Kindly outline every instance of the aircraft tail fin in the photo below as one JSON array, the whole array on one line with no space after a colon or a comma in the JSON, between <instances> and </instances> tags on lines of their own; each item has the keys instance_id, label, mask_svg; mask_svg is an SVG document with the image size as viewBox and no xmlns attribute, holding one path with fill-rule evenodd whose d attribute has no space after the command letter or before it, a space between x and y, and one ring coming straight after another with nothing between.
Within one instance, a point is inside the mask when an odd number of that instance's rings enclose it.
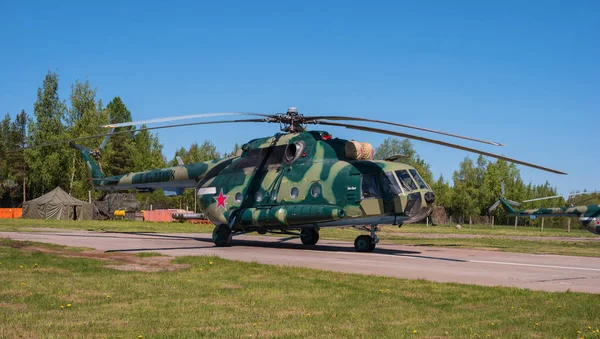
<instances>
[{"instance_id":1,"label":"aircraft tail fin","mask_svg":"<svg viewBox=\"0 0 600 339\"><path fill-rule=\"evenodd\" d=\"M84 161L86 165L90 179L95 185L97 181L104 179L105 177L100 167L92 157L92 151L86 147L71 142L69 145L73 148L78 150Z\"/></svg>"},{"instance_id":2,"label":"aircraft tail fin","mask_svg":"<svg viewBox=\"0 0 600 339\"><path fill-rule=\"evenodd\" d=\"M519 204L514 202L510 200L508 200L502 197L499 198L500 203L507 214L516 214L516 210L511 206L515 204L518 206Z\"/></svg>"}]
</instances>

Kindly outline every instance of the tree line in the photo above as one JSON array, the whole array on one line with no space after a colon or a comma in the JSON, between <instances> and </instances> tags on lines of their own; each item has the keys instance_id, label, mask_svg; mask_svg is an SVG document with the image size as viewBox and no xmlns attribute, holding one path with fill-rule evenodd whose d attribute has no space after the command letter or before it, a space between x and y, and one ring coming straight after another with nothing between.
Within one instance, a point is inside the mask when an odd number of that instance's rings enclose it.
<instances>
[{"instance_id":1,"label":"tree line","mask_svg":"<svg viewBox=\"0 0 600 339\"><path fill-rule=\"evenodd\" d=\"M40 196L58 186L64 189L77 198L86 200L90 189L87 170L77 151L64 144L14 151L19 148L51 143L100 133L98 126L113 123L129 122L133 119L121 97L114 97L106 106L97 96L97 89L92 87L88 81L72 83L68 101L59 98L59 74L49 71L37 91L37 97L30 115L23 109L12 120L8 112L0 124L0 203L2 207L16 207L26 200ZM387 138L375 150L375 159L384 159L392 155L403 154L399 161L413 165L436 192L436 205L443 206L457 220L468 220L469 216L486 215L488 209L501 194L500 180L504 180L506 187L506 198L518 201L536 197L557 195L556 188L547 182L541 185L525 184L515 164L500 160L491 161L482 156L474 160L466 156L454 172L450 182L441 175L435 180L428 163L419 156L412 143L408 139ZM195 143L186 148L180 147L169 162L163 154L163 147L157 136L142 127L139 131L132 127L120 127L117 131L131 130L131 133L115 134L102 152L101 166L106 176L176 165L178 156L186 164L233 155L239 152L240 146L236 144L230 153L221 154L211 142ZM168 198L159 191L149 194L137 196L147 209L151 203L158 207L179 207L194 206L194 194L191 190L180 197ZM529 204L528 208L543 206L557 206L565 203L561 198L553 201L542 201ZM94 150L101 143L101 139L89 139L78 142ZM505 215L499 207L493 214L500 219ZM99 198L102 192L93 192L94 198Z\"/></svg>"},{"instance_id":2,"label":"tree line","mask_svg":"<svg viewBox=\"0 0 600 339\"><path fill-rule=\"evenodd\" d=\"M404 156L399 161L413 166L430 185L436 195L436 205L444 207L449 215L458 223L469 222L470 217L493 215L497 223L510 224L514 223L514 217L508 217L502 208L496 208L491 214L487 211L502 194L500 181L503 180L505 184L505 197L511 200L519 202L535 198L555 196L559 195L556 188L547 181L543 184L536 185L531 183L525 183L521 177L519 169L515 164L502 160L490 160L480 155L474 160L467 155L459 164L458 169L454 171L451 180L447 180L441 175L435 180L429 165L418 154L409 139L386 138L375 150L375 159L383 159L395 154L400 154ZM579 205L600 204L600 195L584 191L566 201L562 197L523 204L521 208L530 209L544 207L559 207L567 205ZM565 218L548 218L545 222L545 226L564 226ZM520 224L539 225L541 220L520 220Z\"/></svg>"}]
</instances>

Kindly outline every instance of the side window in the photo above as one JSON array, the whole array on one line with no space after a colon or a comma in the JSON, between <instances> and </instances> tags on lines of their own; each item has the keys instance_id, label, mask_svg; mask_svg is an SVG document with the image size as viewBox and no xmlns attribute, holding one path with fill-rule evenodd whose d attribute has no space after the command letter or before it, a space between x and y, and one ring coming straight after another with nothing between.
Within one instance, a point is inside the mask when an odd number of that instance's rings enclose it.
<instances>
[{"instance_id":1,"label":"side window","mask_svg":"<svg viewBox=\"0 0 600 339\"><path fill-rule=\"evenodd\" d=\"M387 184L389 188L388 190L391 190L391 194L394 196L400 194L402 194L402 191L393 173L394 172L387 172L385 173L384 184L384 188Z\"/></svg>"},{"instance_id":2,"label":"side window","mask_svg":"<svg viewBox=\"0 0 600 339\"><path fill-rule=\"evenodd\" d=\"M415 190L418 188L417 187L407 170L399 170L395 172L404 190L409 191Z\"/></svg>"},{"instance_id":3,"label":"side window","mask_svg":"<svg viewBox=\"0 0 600 339\"><path fill-rule=\"evenodd\" d=\"M381 198L382 196L379 186L377 178L374 174L364 174L362 177L361 189L362 193L362 199L377 198Z\"/></svg>"},{"instance_id":4,"label":"side window","mask_svg":"<svg viewBox=\"0 0 600 339\"><path fill-rule=\"evenodd\" d=\"M409 170L415 180L418 184L421 189L427 189L428 187L422 178L415 169L411 169Z\"/></svg>"}]
</instances>

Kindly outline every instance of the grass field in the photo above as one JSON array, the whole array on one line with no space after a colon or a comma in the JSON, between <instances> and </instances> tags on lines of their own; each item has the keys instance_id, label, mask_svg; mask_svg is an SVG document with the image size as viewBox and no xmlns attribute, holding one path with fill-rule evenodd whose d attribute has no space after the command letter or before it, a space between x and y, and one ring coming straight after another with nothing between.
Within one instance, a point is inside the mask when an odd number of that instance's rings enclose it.
<instances>
[{"instance_id":1,"label":"grass field","mask_svg":"<svg viewBox=\"0 0 600 339\"><path fill-rule=\"evenodd\" d=\"M234 337L347 337L442 338L447 337L598 338L600 295L538 292L526 290L440 283L282 267L229 261L213 257L186 257L177 259L169 266L178 265L179 270L158 272L124 271L104 266L119 267L119 263L133 261L168 260L172 258L118 253L118 257L87 258L82 250L2 240L0 246L0 337L13 338L18 337L139 338Z\"/></svg>"},{"instance_id":2,"label":"grass field","mask_svg":"<svg viewBox=\"0 0 600 339\"><path fill-rule=\"evenodd\" d=\"M454 227L415 225L405 225L400 228L393 226L384 226L379 234L382 243L391 243L407 245L453 247L454 248L471 248L512 252L569 255L579 256L600 257L600 241L592 241L580 240L565 241L553 239L547 237L579 238L594 239L599 237L585 230L573 230L569 234L565 230L555 229L545 229L544 232L523 227L516 230L509 226L497 226L492 230L488 225L476 225L458 230ZM45 228L59 228L98 231L138 232L185 233L190 232L199 233L211 233L214 226L210 225L183 223L163 223L124 221L67 221L45 220L0 219L0 231L34 231ZM353 228L327 228L321 230L321 238L326 239L354 241L355 237L364 232Z\"/></svg>"}]
</instances>

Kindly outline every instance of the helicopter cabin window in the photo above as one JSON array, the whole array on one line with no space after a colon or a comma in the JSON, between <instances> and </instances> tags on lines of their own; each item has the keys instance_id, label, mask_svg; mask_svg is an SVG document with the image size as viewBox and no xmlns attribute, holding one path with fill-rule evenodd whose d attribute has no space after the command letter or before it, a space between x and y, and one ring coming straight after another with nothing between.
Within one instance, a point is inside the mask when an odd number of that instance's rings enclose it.
<instances>
[{"instance_id":1,"label":"helicopter cabin window","mask_svg":"<svg viewBox=\"0 0 600 339\"><path fill-rule=\"evenodd\" d=\"M409 170L412 176L415 180L419 186L420 189L427 189L428 187L427 185L422 178L415 169L411 169Z\"/></svg>"},{"instance_id":2,"label":"helicopter cabin window","mask_svg":"<svg viewBox=\"0 0 600 339\"><path fill-rule=\"evenodd\" d=\"M400 182L403 189L407 191L417 190L417 187L407 170L399 170L395 172Z\"/></svg>"},{"instance_id":3,"label":"helicopter cabin window","mask_svg":"<svg viewBox=\"0 0 600 339\"><path fill-rule=\"evenodd\" d=\"M320 196L321 192L321 186L319 185L320 184L316 182L312 184L311 189L311 193L312 197L316 198Z\"/></svg>"},{"instance_id":4,"label":"helicopter cabin window","mask_svg":"<svg viewBox=\"0 0 600 339\"><path fill-rule=\"evenodd\" d=\"M235 201L239 203L242 202L242 195L239 191L238 193L236 193L235 197Z\"/></svg>"},{"instance_id":5,"label":"helicopter cabin window","mask_svg":"<svg viewBox=\"0 0 600 339\"><path fill-rule=\"evenodd\" d=\"M362 193L362 199L381 198L382 196L379 183L378 176L374 174L363 174L362 179L361 187Z\"/></svg>"},{"instance_id":6,"label":"helicopter cabin window","mask_svg":"<svg viewBox=\"0 0 600 339\"><path fill-rule=\"evenodd\" d=\"M290 195L291 198L296 199L298 197L299 193L299 191L297 187L293 187L291 190Z\"/></svg>"},{"instance_id":7,"label":"helicopter cabin window","mask_svg":"<svg viewBox=\"0 0 600 339\"><path fill-rule=\"evenodd\" d=\"M262 191L257 191L255 195L255 199L257 202L261 202L263 199L263 195Z\"/></svg>"}]
</instances>

